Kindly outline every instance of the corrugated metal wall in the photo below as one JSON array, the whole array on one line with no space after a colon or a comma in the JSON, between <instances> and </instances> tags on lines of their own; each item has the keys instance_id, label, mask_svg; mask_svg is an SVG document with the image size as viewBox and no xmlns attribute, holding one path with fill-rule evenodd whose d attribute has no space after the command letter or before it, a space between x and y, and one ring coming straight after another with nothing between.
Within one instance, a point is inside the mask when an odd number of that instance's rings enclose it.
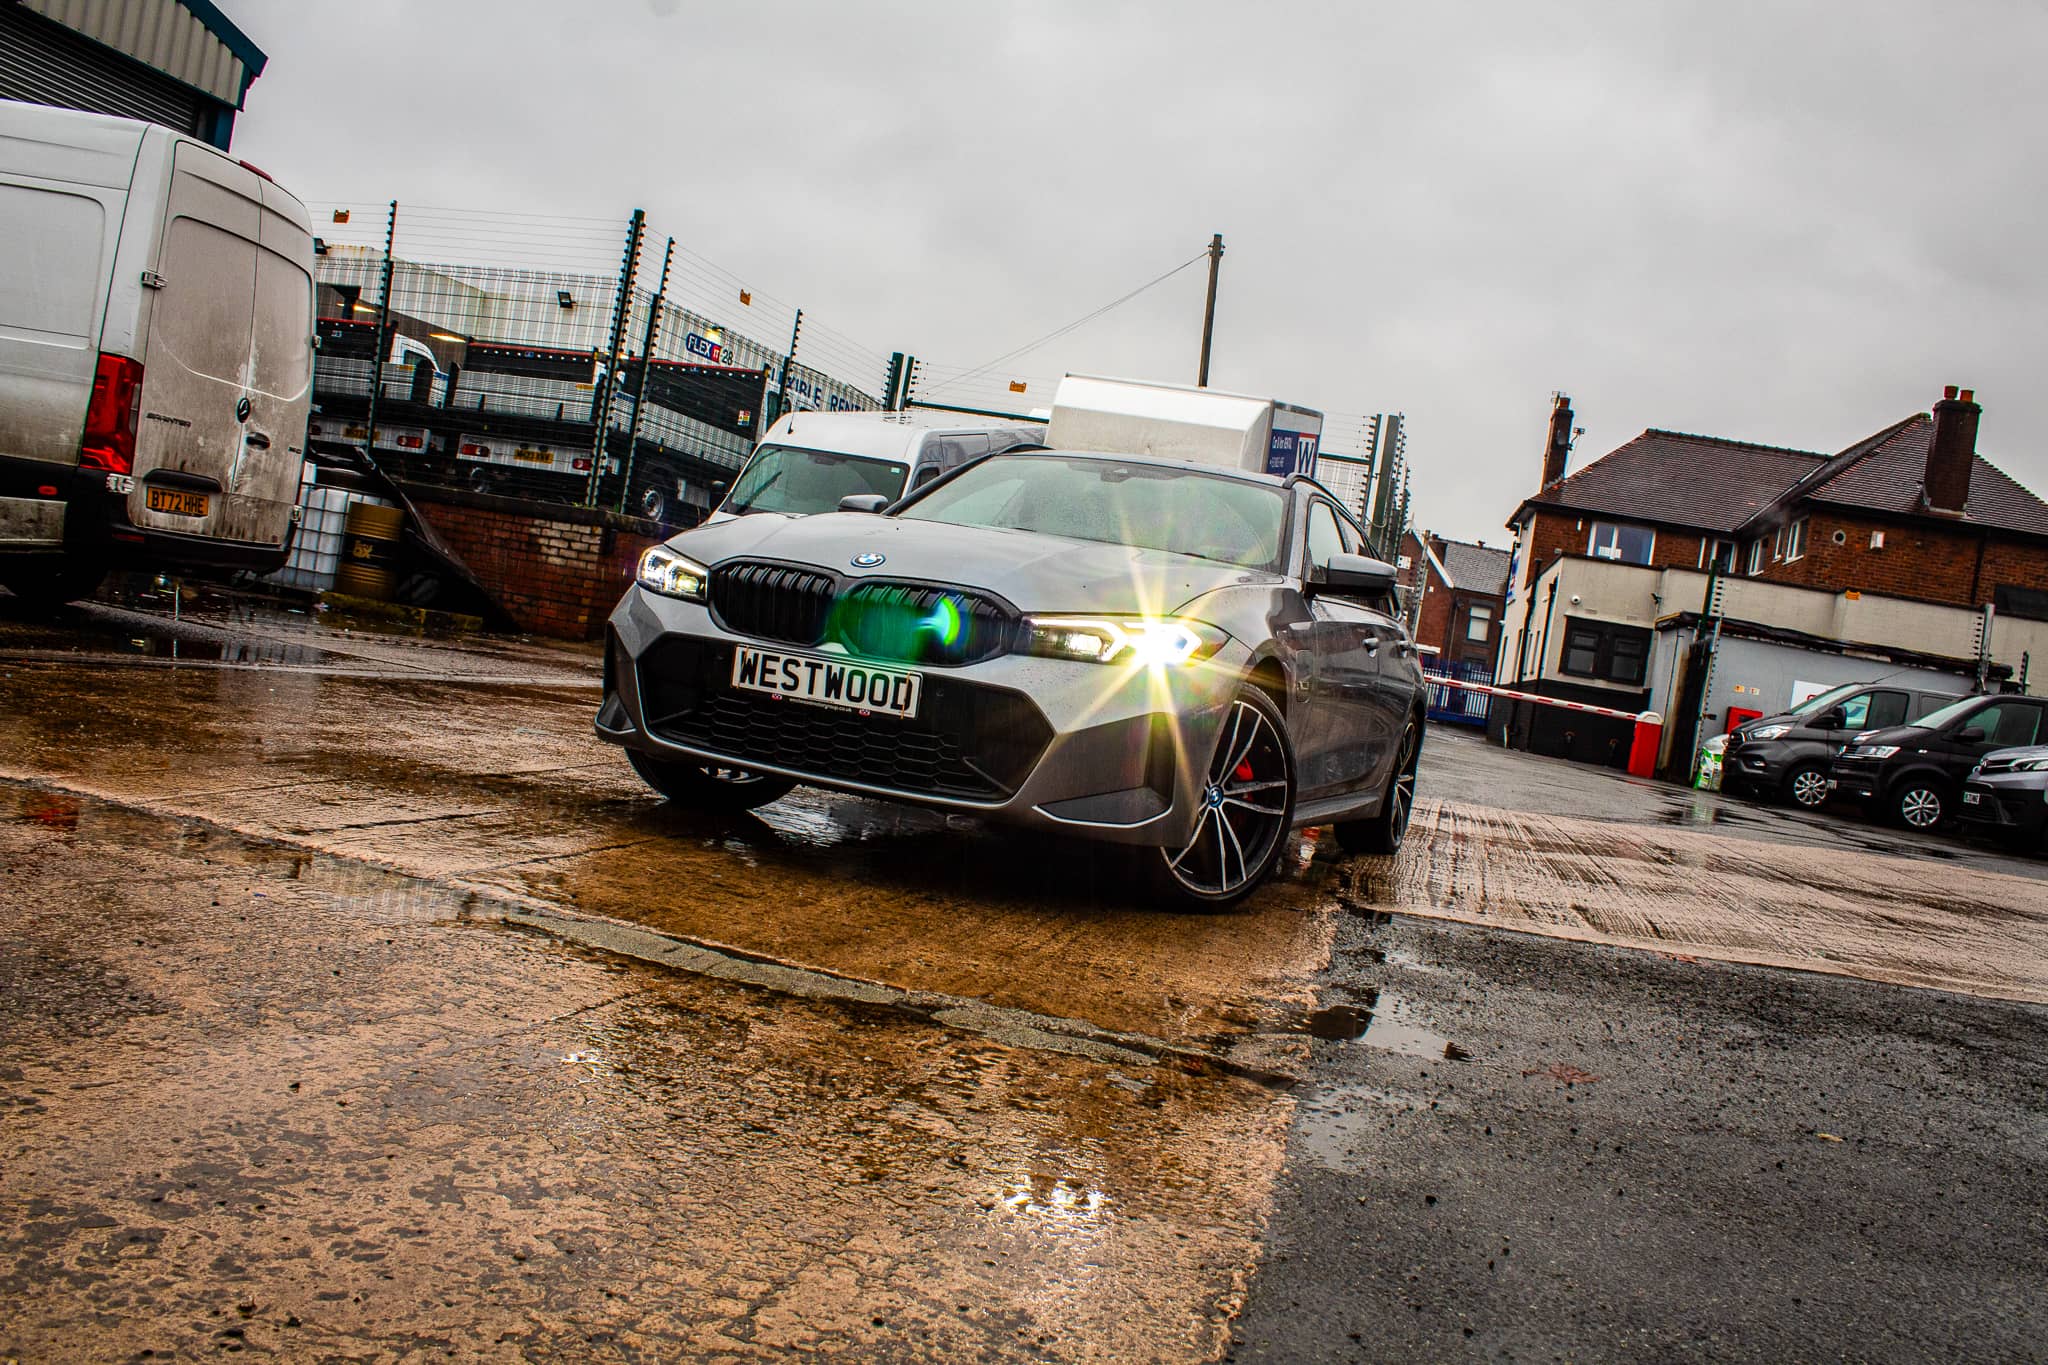
<instances>
[{"instance_id":1,"label":"corrugated metal wall","mask_svg":"<svg viewBox=\"0 0 2048 1365\"><path fill-rule=\"evenodd\" d=\"M244 65L193 13L174 0L21 0L23 6L233 106L239 105L244 85Z\"/></svg>"},{"instance_id":2,"label":"corrugated metal wall","mask_svg":"<svg viewBox=\"0 0 2048 1365\"><path fill-rule=\"evenodd\" d=\"M205 137L211 133L212 116L205 97L15 5L0 2L0 97L121 116L162 124L188 134Z\"/></svg>"}]
</instances>

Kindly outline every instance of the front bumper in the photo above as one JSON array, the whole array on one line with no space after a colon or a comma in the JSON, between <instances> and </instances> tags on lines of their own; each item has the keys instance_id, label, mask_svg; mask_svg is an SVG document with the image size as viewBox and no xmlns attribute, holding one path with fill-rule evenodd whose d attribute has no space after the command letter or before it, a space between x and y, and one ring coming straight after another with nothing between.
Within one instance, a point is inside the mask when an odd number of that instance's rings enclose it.
<instances>
[{"instance_id":1,"label":"front bumper","mask_svg":"<svg viewBox=\"0 0 2048 1365\"><path fill-rule=\"evenodd\" d=\"M666 760L707 760L790 777L805 784L978 814L1013 824L1066 830L1113 842L1178 847L1192 835L1201 788L1222 719L1249 666L1249 652L1234 639L1203 664L1152 670L1010 654L962 667L919 667L925 681L918 717L911 721L740 691L730 686L733 650L741 644L816 657L831 656L727 632L703 605L662 596L631 587L608 622L604 698L594 725L600 737Z\"/></svg>"},{"instance_id":2,"label":"front bumper","mask_svg":"<svg viewBox=\"0 0 2048 1365\"><path fill-rule=\"evenodd\" d=\"M1830 767L1829 774L1835 796L1852 801L1875 801L1884 791L1884 775L1881 763L1837 759Z\"/></svg>"},{"instance_id":3,"label":"front bumper","mask_svg":"<svg viewBox=\"0 0 2048 1365\"><path fill-rule=\"evenodd\" d=\"M1958 819L1975 833L1995 835L2031 846L2041 846L2048 835L2048 795L2044 795L2043 773L2001 774L1966 781L1957 811Z\"/></svg>"}]
</instances>

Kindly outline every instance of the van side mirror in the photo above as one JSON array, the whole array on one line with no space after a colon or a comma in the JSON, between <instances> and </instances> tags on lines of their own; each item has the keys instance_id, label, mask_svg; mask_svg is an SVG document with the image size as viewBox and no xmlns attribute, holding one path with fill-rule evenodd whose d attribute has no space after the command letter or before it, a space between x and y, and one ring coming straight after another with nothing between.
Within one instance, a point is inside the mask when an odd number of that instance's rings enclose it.
<instances>
[{"instance_id":1,"label":"van side mirror","mask_svg":"<svg viewBox=\"0 0 2048 1365\"><path fill-rule=\"evenodd\" d=\"M1340 553L1331 555L1326 565L1311 565L1305 589L1309 594L1326 593L1335 595L1372 594L1392 591L1396 583L1397 572L1393 565L1370 557Z\"/></svg>"},{"instance_id":2,"label":"van side mirror","mask_svg":"<svg viewBox=\"0 0 2048 1365\"><path fill-rule=\"evenodd\" d=\"M1957 742L1965 744L1980 744L1985 742L1987 738L1985 731L1981 727L1972 726L1964 729L1957 733L1955 737Z\"/></svg>"},{"instance_id":3,"label":"van side mirror","mask_svg":"<svg viewBox=\"0 0 2048 1365\"><path fill-rule=\"evenodd\" d=\"M711 494L722 500L729 487L727 481L713 481L709 486Z\"/></svg>"},{"instance_id":4,"label":"van side mirror","mask_svg":"<svg viewBox=\"0 0 2048 1365\"><path fill-rule=\"evenodd\" d=\"M1844 710L1839 707L1831 707L1816 718L1816 728L1827 730L1838 730L1846 728L1846 716Z\"/></svg>"},{"instance_id":5,"label":"van side mirror","mask_svg":"<svg viewBox=\"0 0 2048 1365\"><path fill-rule=\"evenodd\" d=\"M839 502L837 510L845 512L874 514L891 502L887 495L875 493L846 494Z\"/></svg>"}]
</instances>

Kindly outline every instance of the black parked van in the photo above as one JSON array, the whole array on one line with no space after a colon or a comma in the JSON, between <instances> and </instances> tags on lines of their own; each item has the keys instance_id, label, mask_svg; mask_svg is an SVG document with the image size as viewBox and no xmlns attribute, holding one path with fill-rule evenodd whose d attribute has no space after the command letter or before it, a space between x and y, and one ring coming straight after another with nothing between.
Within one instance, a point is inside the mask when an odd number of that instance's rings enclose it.
<instances>
[{"instance_id":1,"label":"black parked van","mask_svg":"<svg viewBox=\"0 0 2048 1365\"><path fill-rule=\"evenodd\" d=\"M1964 699L1926 715L1918 724L1862 733L1832 762L1831 775L1836 795L1861 801L1914 829L1929 830L1955 816L1964 779L1985 755L1993 751L2031 745L2048 733L2048 699L2015 695L1982 695Z\"/></svg>"},{"instance_id":2,"label":"black parked van","mask_svg":"<svg viewBox=\"0 0 2048 1365\"><path fill-rule=\"evenodd\" d=\"M1746 722L1730 734L1724 758L1722 790L1731 794L1784 799L1811 810L1828 800L1831 760L1860 732L1909 724L1958 699L1958 694L1933 692L1911 686L1877 683L1846 683L1819 694L1783 713Z\"/></svg>"}]
</instances>

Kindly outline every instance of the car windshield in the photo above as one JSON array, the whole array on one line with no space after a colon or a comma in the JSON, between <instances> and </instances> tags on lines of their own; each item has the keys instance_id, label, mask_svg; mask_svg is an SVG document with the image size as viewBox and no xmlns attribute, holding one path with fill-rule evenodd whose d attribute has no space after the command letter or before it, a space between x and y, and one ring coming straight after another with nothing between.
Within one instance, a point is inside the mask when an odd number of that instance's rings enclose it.
<instances>
[{"instance_id":1,"label":"car windshield","mask_svg":"<svg viewBox=\"0 0 2048 1365\"><path fill-rule=\"evenodd\" d=\"M842 497L856 494L882 494L893 500L901 495L908 466L904 462L792 447L764 446L756 452L727 498L723 510L737 514L764 512L806 515L837 510Z\"/></svg>"},{"instance_id":2,"label":"car windshield","mask_svg":"<svg viewBox=\"0 0 2048 1365\"><path fill-rule=\"evenodd\" d=\"M1817 714L1865 686L1863 683L1846 683L1824 691L1793 707L1787 714L1798 716L1809 716Z\"/></svg>"},{"instance_id":3,"label":"car windshield","mask_svg":"<svg viewBox=\"0 0 2048 1365\"><path fill-rule=\"evenodd\" d=\"M1280 560L1286 500L1280 487L1246 480L1101 456L1033 455L993 457L963 470L902 509L903 517L961 525L1023 530L1076 539L1178 553L1272 572Z\"/></svg>"},{"instance_id":4,"label":"car windshield","mask_svg":"<svg viewBox=\"0 0 2048 1365\"><path fill-rule=\"evenodd\" d=\"M1972 697L1955 702L1930 713L1913 723L1916 727L1934 730L1942 729L1950 723L1967 715L1983 703L1984 698Z\"/></svg>"}]
</instances>

